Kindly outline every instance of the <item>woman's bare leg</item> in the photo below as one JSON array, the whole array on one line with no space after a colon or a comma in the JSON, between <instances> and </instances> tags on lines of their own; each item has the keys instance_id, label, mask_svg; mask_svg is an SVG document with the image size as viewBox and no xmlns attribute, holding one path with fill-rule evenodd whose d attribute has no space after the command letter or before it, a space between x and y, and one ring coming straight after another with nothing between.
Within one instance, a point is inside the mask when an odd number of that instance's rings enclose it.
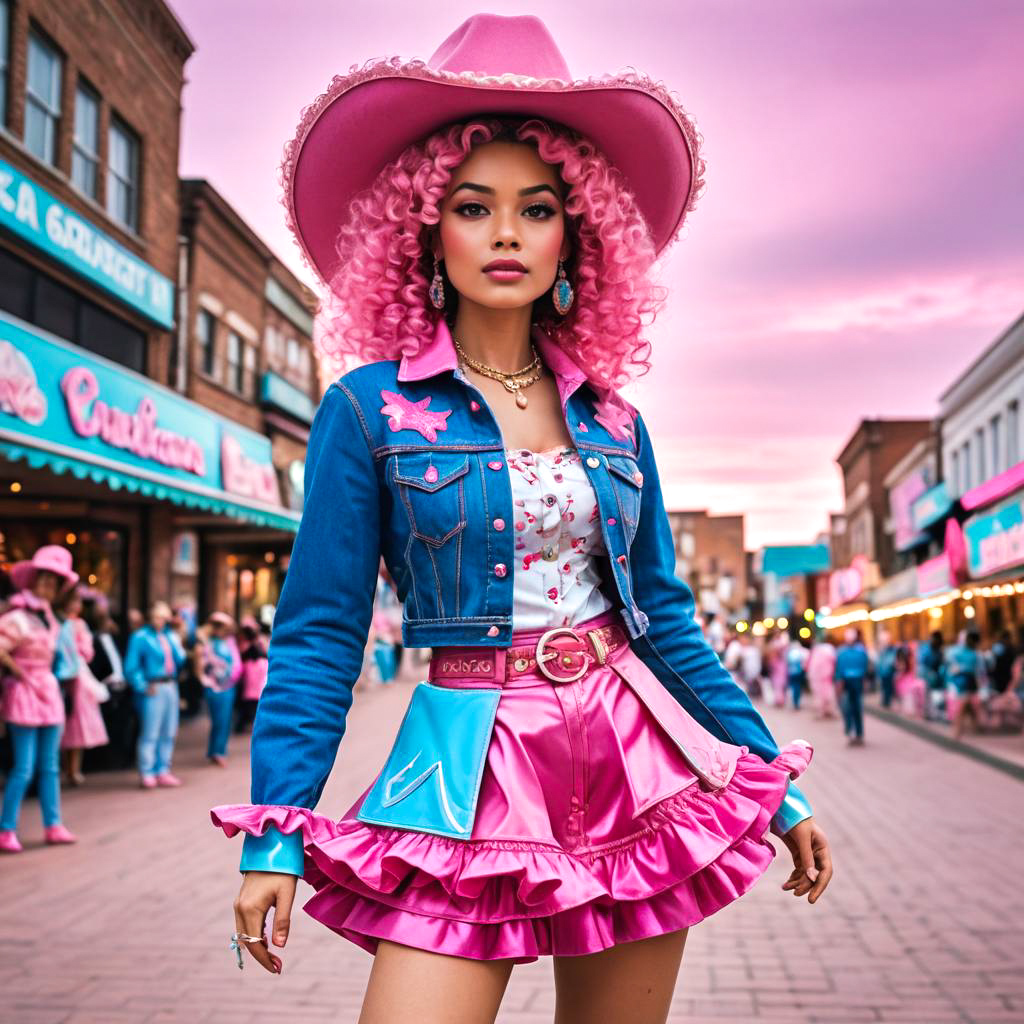
<instances>
[{"instance_id":1,"label":"woman's bare leg","mask_svg":"<svg viewBox=\"0 0 1024 1024\"><path fill-rule=\"evenodd\" d=\"M485 961L439 954L381 939L373 964L358 1024L493 1024L513 967L512 959Z\"/></svg>"},{"instance_id":2,"label":"woman's bare leg","mask_svg":"<svg viewBox=\"0 0 1024 1024\"><path fill-rule=\"evenodd\" d=\"M681 961L688 928L664 935L622 944L601 952L587 955L554 957L556 1000L555 1024L663 1024L667 1019Z\"/></svg>"}]
</instances>

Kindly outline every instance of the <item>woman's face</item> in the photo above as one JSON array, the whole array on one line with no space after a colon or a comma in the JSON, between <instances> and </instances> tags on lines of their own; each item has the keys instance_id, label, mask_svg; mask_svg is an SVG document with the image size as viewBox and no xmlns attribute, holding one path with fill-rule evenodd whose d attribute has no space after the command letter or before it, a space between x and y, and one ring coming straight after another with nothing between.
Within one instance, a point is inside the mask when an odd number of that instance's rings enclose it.
<instances>
[{"instance_id":1,"label":"woman's face","mask_svg":"<svg viewBox=\"0 0 1024 1024\"><path fill-rule=\"evenodd\" d=\"M46 570L41 570L36 573L31 589L33 593L41 599L51 603L55 600L58 594L60 579L56 574Z\"/></svg>"},{"instance_id":2,"label":"woman's face","mask_svg":"<svg viewBox=\"0 0 1024 1024\"><path fill-rule=\"evenodd\" d=\"M560 258L568 258L569 248L557 169L543 161L531 144L496 141L477 146L455 171L440 210L439 245L435 242L433 254L444 261L447 276L462 298L494 310L529 305L553 286ZM485 271L493 260L516 260L524 269L519 272Z\"/></svg>"}]
</instances>

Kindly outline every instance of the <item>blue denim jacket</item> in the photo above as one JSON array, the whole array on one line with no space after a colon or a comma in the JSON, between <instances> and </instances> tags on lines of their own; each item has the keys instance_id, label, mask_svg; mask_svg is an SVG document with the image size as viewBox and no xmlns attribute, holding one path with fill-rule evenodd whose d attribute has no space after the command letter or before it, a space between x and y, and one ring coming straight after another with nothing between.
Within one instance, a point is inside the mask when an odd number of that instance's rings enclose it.
<instances>
[{"instance_id":1,"label":"blue denim jacket","mask_svg":"<svg viewBox=\"0 0 1024 1024\"><path fill-rule=\"evenodd\" d=\"M365 365L344 375L327 390L315 417L307 451L304 511L279 603L269 649L268 681L255 720L252 744L252 804L314 808L332 767L363 660L381 554L403 600L403 642L412 648L451 645L508 646L512 630L514 555L513 500L500 429L482 393L461 373L448 327L440 320L433 339L417 356ZM619 609L633 649L685 710L714 735L772 761L780 750L762 718L720 662L695 621L692 590L675 576L675 546L663 500L651 441L642 417L624 415L542 331L533 331L537 351L556 379L566 423L595 490L607 553L605 591ZM241 869L286 870L301 875L301 837L272 831L265 837L246 836ZM782 832L812 813L806 799L793 783L774 821Z\"/></svg>"},{"instance_id":2,"label":"blue denim jacket","mask_svg":"<svg viewBox=\"0 0 1024 1024\"><path fill-rule=\"evenodd\" d=\"M124 671L126 679L136 693L144 693L150 680L167 677L164 650L153 627L147 624L134 632L130 638L125 660ZM178 636L168 627L164 627L163 633L170 643L174 664L174 675L184 663L186 656Z\"/></svg>"}]
</instances>

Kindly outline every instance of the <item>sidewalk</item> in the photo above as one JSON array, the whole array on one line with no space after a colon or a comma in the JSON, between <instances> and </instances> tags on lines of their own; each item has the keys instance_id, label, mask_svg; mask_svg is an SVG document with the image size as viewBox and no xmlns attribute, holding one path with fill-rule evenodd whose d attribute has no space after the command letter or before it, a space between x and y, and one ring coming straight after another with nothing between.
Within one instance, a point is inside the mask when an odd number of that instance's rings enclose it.
<instances>
[{"instance_id":1,"label":"sidewalk","mask_svg":"<svg viewBox=\"0 0 1024 1024\"><path fill-rule=\"evenodd\" d=\"M958 740L953 738L950 724L946 722L924 720L907 716L895 708L885 709L881 707L879 693L865 695L864 708L868 714L944 748L979 761L1024 781L1024 734L999 732L966 733Z\"/></svg>"}]
</instances>

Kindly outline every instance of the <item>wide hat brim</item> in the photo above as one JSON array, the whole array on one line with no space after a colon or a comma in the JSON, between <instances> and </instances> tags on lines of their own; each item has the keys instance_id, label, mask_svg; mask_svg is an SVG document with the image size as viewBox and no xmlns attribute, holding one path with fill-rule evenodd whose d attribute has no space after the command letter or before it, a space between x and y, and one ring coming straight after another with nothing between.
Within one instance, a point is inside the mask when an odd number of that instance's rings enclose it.
<instances>
[{"instance_id":1,"label":"wide hat brim","mask_svg":"<svg viewBox=\"0 0 1024 1024\"><path fill-rule=\"evenodd\" d=\"M701 136L676 97L662 84L633 71L584 80L541 80L510 74L498 77L436 70L423 62L394 59L369 63L333 80L329 88L305 110L294 138L286 147L280 175L287 218L308 265L326 286L337 269L336 238L354 196L371 185L383 167L411 145L445 124L487 114L533 116L559 121L590 139L623 175L650 230L655 249L660 253L677 237L703 186L704 163L700 156Z\"/></svg>"},{"instance_id":2,"label":"wide hat brim","mask_svg":"<svg viewBox=\"0 0 1024 1024\"><path fill-rule=\"evenodd\" d=\"M12 564L8 570L8 576L13 587L17 590L23 590L29 588L33 585L36 575L41 571L48 571L60 577L63 581L59 592L65 592L78 583L80 576L75 572L66 570L54 564L41 563L30 560L24 560Z\"/></svg>"}]
</instances>

